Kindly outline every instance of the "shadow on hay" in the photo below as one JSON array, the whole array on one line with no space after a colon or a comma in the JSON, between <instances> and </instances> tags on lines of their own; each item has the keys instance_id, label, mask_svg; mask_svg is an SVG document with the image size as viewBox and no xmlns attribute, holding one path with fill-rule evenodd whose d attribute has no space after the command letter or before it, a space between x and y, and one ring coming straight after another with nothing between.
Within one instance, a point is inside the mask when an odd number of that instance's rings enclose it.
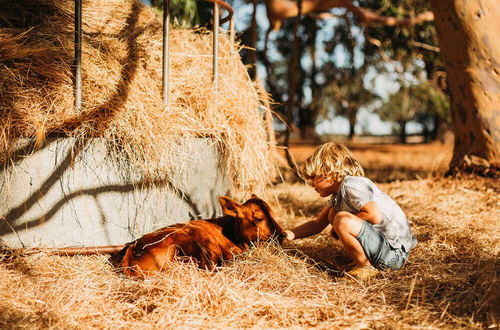
<instances>
[{"instance_id":1,"label":"shadow on hay","mask_svg":"<svg viewBox=\"0 0 500 330\"><path fill-rule=\"evenodd\" d=\"M66 194L61 198L49 209L42 215L36 218L17 224L18 220L44 197L51 188L59 182L66 171L71 168L80 155L90 145L91 138L79 139L75 141L73 148L40 186L37 190L32 191L27 199L15 207L11 208L7 214L1 219L0 228L0 235L29 229L42 224L48 221L66 204L70 202L74 199L85 195L97 198L98 195L111 192L127 193L137 190L145 190L153 188L161 188L166 187L175 192L188 206L190 210L191 219L198 218L202 213L197 204L189 193L174 185L168 179L161 179L146 181L132 182L124 184L116 184L87 189L82 189ZM12 156L11 160L3 165L4 170L12 167L15 163L36 152L33 142L20 149ZM214 190L210 190L210 198L213 200L217 197ZM102 222L106 221L106 217L101 211L101 216ZM186 219L178 219L181 221Z\"/></svg>"},{"instance_id":2,"label":"shadow on hay","mask_svg":"<svg viewBox=\"0 0 500 330\"><path fill-rule=\"evenodd\" d=\"M59 315L56 315L52 310L51 312L48 308L44 308L43 311L34 311L31 313L27 312L23 309L16 308L15 305L10 306L4 303L0 303L0 328L5 329L18 329L23 328L23 324L32 328L49 328L54 325L55 320L59 319ZM33 322L36 322L36 326L34 326Z\"/></svg>"},{"instance_id":3,"label":"shadow on hay","mask_svg":"<svg viewBox=\"0 0 500 330\"><path fill-rule=\"evenodd\" d=\"M119 32L117 37L127 41L127 55L124 60L120 74L121 80L117 85L114 93L107 102L94 111L83 114L77 120L71 119L65 122L62 126L71 130L74 130L84 123L92 122L94 131L99 132L103 132L113 120L116 115L122 108L130 92L130 83L136 74L139 64L140 54L145 51L138 48L137 38L146 28L140 29L136 27L139 15L143 6L138 2L134 2L129 16L126 21L125 27Z\"/></svg>"},{"instance_id":4,"label":"shadow on hay","mask_svg":"<svg viewBox=\"0 0 500 330\"><path fill-rule=\"evenodd\" d=\"M137 40L146 28L137 28L139 16L144 7L140 2L134 2L123 29L115 36L121 40L126 40L127 45L126 54L121 63L120 80L116 85L112 94L107 101L93 111L85 111L85 92L83 96L83 112L79 115L66 119L49 133L57 133L66 134L76 130L85 124L89 126L86 130L94 135L98 136L107 129L125 103L131 90L131 82L137 74L140 59L145 50L141 48ZM61 19L58 15L61 15L55 3L36 2L32 8L30 3L16 3L7 4L3 10L5 17L0 17L0 27L13 27L36 31L41 27L48 26ZM16 112L16 98L6 96L3 101L4 107L14 113L10 118L18 118L23 115ZM45 36L52 39L54 44L61 45L60 38L66 38L71 44L74 34L57 31L57 34ZM33 70L29 75L37 75L39 79L43 81L53 79L44 76L44 73ZM64 61L72 64L71 52L67 50ZM0 117L9 118L6 111ZM92 38L85 38L85 42L92 42ZM53 67L54 72L61 68ZM10 138L18 138L19 136L10 136ZM7 132L8 136L13 132ZM21 50L23 45L19 44ZM34 134L32 131L27 134Z\"/></svg>"},{"instance_id":5,"label":"shadow on hay","mask_svg":"<svg viewBox=\"0 0 500 330\"><path fill-rule=\"evenodd\" d=\"M453 317L465 318L485 324L498 322L500 318L500 283L497 277L500 264L500 260L494 256L494 248L476 239L467 231L455 233L450 233L448 227L437 222L428 219L420 223L422 233L418 233L417 237L419 241L410 258L410 262L402 271L402 275L418 277L414 290L419 299L431 309L440 314L447 314ZM436 250L432 249L441 238L448 244L453 243L450 248ZM394 295L393 301L402 299L402 290L391 290L388 295ZM399 275L395 273L391 278Z\"/></svg>"},{"instance_id":6,"label":"shadow on hay","mask_svg":"<svg viewBox=\"0 0 500 330\"><path fill-rule=\"evenodd\" d=\"M490 324L495 324L495 320L499 320L500 314L498 308L500 301L500 289L496 276L500 264L496 258L487 258L474 263L459 260L465 255L457 255L453 260L431 267L416 263L412 265L407 265L405 270L400 274L396 273L388 274L388 278L391 283L384 291L387 302L395 306L399 310L406 309L403 302L407 302L412 280L416 279L410 302L433 313L441 319L445 317L453 321L468 320L481 323L486 327Z\"/></svg>"}]
</instances>

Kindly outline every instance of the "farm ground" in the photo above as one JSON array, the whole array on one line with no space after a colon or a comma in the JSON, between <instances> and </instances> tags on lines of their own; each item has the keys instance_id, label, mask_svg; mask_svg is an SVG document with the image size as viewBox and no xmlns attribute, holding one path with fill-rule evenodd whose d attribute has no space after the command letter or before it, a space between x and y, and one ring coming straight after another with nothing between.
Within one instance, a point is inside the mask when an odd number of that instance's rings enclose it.
<instances>
[{"instance_id":1,"label":"farm ground","mask_svg":"<svg viewBox=\"0 0 500 330\"><path fill-rule=\"evenodd\" d=\"M269 244L256 248L228 263L216 272L201 271L189 265L174 265L171 271L145 281L137 281L122 277L114 273L105 256L83 257L55 257L42 254L3 260L0 264L0 328L58 329L115 328L130 329L187 328L323 328L391 328L395 329L418 328L452 329L463 328L498 328L500 317L500 289L498 280L500 236L498 222L500 218L500 185L496 180L471 177L450 179L442 177L451 156L451 147L446 145L380 145L352 144L351 148L366 170L367 176L373 179L402 206L411 220L413 230L419 241L406 266L400 271L383 273L368 283L344 283L337 278L350 261L338 243L329 237L327 230L313 237L287 243L281 248ZM288 228L314 217L324 204L311 187L298 183L275 184L265 197L272 204L279 223ZM312 146L295 146L292 151L299 163L313 151Z\"/></svg>"}]
</instances>

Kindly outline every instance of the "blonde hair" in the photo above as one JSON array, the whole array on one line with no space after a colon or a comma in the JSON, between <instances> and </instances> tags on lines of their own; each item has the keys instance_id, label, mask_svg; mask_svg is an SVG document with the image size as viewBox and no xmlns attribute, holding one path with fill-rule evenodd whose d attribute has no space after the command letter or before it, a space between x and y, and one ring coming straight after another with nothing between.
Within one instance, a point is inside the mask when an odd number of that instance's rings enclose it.
<instances>
[{"instance_id":1,"label":"blonde hair","mask_svg":"<svg viewBox=\"0 0 500 330\"><path fill-rule=\"evenodd\" d=\"M356 176L364 176L364 171L359 163L348 149L344 145L333 142L328 142L318 147L312 155L305 160L301 167L300 171L302 175L306 180L310 180L317 176L321 176L326 177L332 180L340 180L349 175Z\"/></svg>"}]
</instances>

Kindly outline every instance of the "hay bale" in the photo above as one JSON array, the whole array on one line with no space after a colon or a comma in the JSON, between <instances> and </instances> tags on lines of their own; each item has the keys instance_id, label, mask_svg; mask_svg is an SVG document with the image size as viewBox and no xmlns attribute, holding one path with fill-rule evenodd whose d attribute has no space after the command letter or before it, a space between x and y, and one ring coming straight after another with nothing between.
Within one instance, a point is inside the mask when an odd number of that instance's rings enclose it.
<instances>
[{"instance_id":1,"label":"hay bale","mask_svg":"<svg viewBox=\"0 0 500 330\"><path fill-rule=\"evenodd\" d=\"M78 138L99 137L106 141L109 157L123 161L131 175L151 181L160 176L169 178L182 159L178 159L177 141L182 137L211 137L225 158L226 170L238 191L261 191L272 177L273 173L262 115L258 110L261 100L240 59L226 35L220 37L219 91L215 92L211 84L212 61L212 37L209 31L175 29L171 30L171 70L169 86L170 104L168 110L163 110L161 78L162 30L161 22L149 8L134 0L96 0L83 2L83 103L81 112L76 113L74 105L72 62L73 58L73 0L24 0L15 2L0 0L0 162L6 162L12 155L14 146L19 139L30 138L41 144L48 135L55 134Z\"/></svg>"}]
</instances>

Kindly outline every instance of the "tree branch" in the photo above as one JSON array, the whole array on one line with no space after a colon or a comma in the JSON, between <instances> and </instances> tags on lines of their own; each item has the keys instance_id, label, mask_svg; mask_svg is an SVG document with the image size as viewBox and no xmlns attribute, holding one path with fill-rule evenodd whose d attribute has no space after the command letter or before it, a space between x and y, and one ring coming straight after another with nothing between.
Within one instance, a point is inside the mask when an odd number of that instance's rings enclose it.
<instances>
[{"instance_id":1,"label":"tree branch","mask_svg":"<svg viewBox=\"0 0 500 330\"><path fill-rule=\"evenodd\" d=\"M333 14L329 14L327 11L333 8L343 8L350 12L359 19L362 27L364 28L366 40L370 43L374 44L379 50L381 56L384 61L388 61L387 55L382 51L381 42L374 38L370 37L366 31L366 27L377 25L410 27L421 23L434 20L434 15L432 11L427 11L412 17L401 19L390 16L384 16L379 14L386 9L381 7L378 11L375 11L355 5L351 0L302 0L301 12L305 15L310 15L317 18L323 18L340 17ZM264 54L266 53L269 34L272 30L279 30L282 21L288 18L297 16L299 12L296 0L265 0L267 10L267 14L270 24L269 28L266 34L266 38ZM413 46L419 47L438 52L439 49L432 46L414 42Z\"/></svg>"},{"instance_id":2,"label":"tree branch","mask_svg":"<svg viewBox=\"0 0 500 330\"><path fill-rule=\"evenodd\" d=\"M424 49L435 52L440 53L440 48L435 46L430 45L428 44L415 41L410 41L410 45Z\"/></svg>"},{"instance_id":3,"label":"tree branch","mask_svg":"<svg viewBox=\"0 0 500 330\"><path fill-rule=\"evenodd\" d=\"M344 8L351 12L360 19L363 26L372 26L378 24L388 26L404 26L408 27L428 21L434 21L434 15L432 11L427 11L419 14L413 17L402 19L390 16L385 16L378 14L385 9L381 8L378 12L366 8L357 6L350 0L303 0L302 7L302 14L306 15L310 14L315 15L321 15L333 8ZM268 18L270 23L270 29L278 30L280 28L282 21L288 18L294 17L298 15L298 9L296 1L286 0L265 0Z\"/></svg>"},{"instance_id":4,"label":"tree branch","mask_svg":"<svg viewBox=\"0 0 500 330\"><path fill-rule=\"evenodd\" d=\"M368 9L355 6L351 1L347 1L351 5L344 7L347 9L360 19L361 23L367 26L379 25L392 26L403 26L408 27L416 25L425 22L434 20L434 14L430 11L424 12L417 15L416 16L403 19L399 19L395 17L382 16Z\"/></svg>"}]
</instances>

